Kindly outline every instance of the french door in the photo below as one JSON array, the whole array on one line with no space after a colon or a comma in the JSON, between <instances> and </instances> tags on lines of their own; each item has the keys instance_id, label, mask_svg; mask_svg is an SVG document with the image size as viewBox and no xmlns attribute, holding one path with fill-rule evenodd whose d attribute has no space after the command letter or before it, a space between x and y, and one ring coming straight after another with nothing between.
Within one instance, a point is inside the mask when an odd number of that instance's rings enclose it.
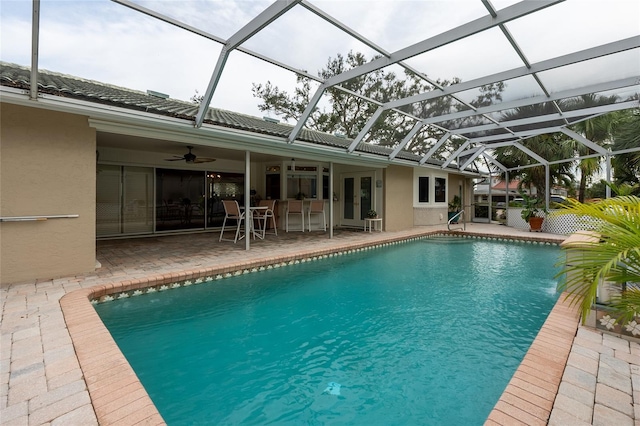
<instances>
[{"instance_id":1,"label":"french door","mask_svg":"<svg viewBox=\"0 0 640 426\"><path fill-rule=\"evenodd\" d=\"M343 199L341 217L341 224L347 226L363 226L363 221L367 216L367 212L371 209L374 204L373 195L373 190L374 176L373 172L362 172L358 173L346 173L342 175L342 187Z\"/></svg>"}]
</instances>

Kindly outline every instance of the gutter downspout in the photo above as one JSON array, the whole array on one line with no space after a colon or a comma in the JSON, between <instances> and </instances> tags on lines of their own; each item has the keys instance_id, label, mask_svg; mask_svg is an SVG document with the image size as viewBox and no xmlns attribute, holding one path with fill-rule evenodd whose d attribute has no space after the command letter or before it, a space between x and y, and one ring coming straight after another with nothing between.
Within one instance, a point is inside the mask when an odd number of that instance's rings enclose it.
<instances>
[{"instance_id":1,"label":"gutter downspout","mask_svg":"<svg viewBox=\"0 0 640 426\"><path fill-rule=\"evenodd\" d=\"M39 45L39 34L40 12L40 0L33 0L32 17L32 45L31 64L30 87L30 92L29 96L31 100L37 100L38 92L38 67Z\"/></svg>"}]
</instances>

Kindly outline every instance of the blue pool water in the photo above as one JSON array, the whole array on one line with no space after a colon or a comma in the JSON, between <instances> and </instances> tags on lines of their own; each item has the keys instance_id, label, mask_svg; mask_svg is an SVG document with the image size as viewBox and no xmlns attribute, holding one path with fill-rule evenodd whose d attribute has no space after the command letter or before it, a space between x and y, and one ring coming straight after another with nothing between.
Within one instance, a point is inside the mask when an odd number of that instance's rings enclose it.
<instances>
[{"instance_id":1,"label":"blue pool water","mask_svg":"<svg viewBox=\"0 0 640 426\"><path fill-rule=\"evenodd\" d=\"M96 305L98 312L169 425L260 425L264 424L345 425L482 425L557 299L554 264L559 252L557 247L461 239L456 244L422 240L200 284Z\"/></svg>"}]
</instances>

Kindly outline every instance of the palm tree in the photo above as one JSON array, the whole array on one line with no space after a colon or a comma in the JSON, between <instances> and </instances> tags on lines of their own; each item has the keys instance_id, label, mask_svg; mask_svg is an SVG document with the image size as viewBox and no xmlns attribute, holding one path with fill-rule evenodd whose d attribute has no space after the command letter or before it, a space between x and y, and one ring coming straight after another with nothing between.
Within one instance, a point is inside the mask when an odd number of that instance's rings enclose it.
<instances>
[{"instance_id":1,"label":"palm tree","mask_svg":"<svg viewBox=\"0 0 640 426\"><path fill-rule=\"evenodd\" d=\"M563 248L567 255L565 259L571 259L571 263L564 261L562 270L557 276L565 276L565 280L559 285L559 290L566 291L572 304L579 305L584 322L596 300L596 294L599 283L603 280L620 284L622 291L621 295L615 298L610 306L618 322L623 324L631 322L640 312L640 288L635 286L626 288L626 283L640 283L640 198L635 196L621 196L586 205L575 200L569 200L566 207L553 215L573 214L586 219L585 223L590 224L596 234L592 240L578 244L569 244ZM633 328L638 323L633 322Z\"/></svg>"},{"instance_id":2,"label":"palm tree","mask_svg":"<svg viewBox=\"0 0 640 426\"><path fill-rule=\"evenodd\" d=\"M496 148L496 160L509 169L516 169L509 172L510 179L520 179L519 190L532 187L536 188L541 199L548 192L545 166L537 166L519 169L516 168L536 163L537 161L518 148L513 146L504 147ZM519 142L524 146L548 161L558 160L571 157L572 151L567 138L564 134L556 133L556 134L536 136ZM555 184L567 187L571 186L573 179L570 162L550 165L550 186Z\"/></svg>"},{"instance_id":3,"label":"palm tree","mask_svg":"<svg viewBox=\"0 0 640 426\"><path fill-rule=\"evenodd\" d=\"M604 146L612 141L613 129L618 120L618 113L610 113L588 120L582 121L571 126L574 131L581 134L587 139L601 146ZM588 180L597 173L601 171L601 157L592 157L579 160L578 167L580 171L580 178L578 194L578 201L584 202L586 186ZM594 94L589 94L578 97L566 105L570 108L575 109L585 108L614 103L618 99L616 95L607 97ZM574 149L579 156L595 154L593 150L579 142L573 140L573 145Z\"/></svg>"},{"instance_id":4,"label":"palm tree","mask_svg":"<svg viewBox=\"0 0 640 426\"><path fill-rule=\"evenodd\" d=\"M619 123L614 133L612 149L615 151L640 147L640 109L621 111ZM617 155L612 158L612 164L616 183L627 183L629 184L640 183L640 151Z\"/></svg>"}]
</instances>

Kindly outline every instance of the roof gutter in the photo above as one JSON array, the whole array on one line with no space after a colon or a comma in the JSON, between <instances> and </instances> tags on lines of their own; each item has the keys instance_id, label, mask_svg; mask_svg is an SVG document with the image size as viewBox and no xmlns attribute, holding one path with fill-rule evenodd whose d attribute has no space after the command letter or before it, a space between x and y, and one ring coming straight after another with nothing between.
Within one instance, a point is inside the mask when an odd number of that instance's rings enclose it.
<instances>
[{"instance_id":1,"label":"roof gutter","mask_svg":"<svg viewBox=\"0 0 640 426\"><path fill-rule=\"evenodd\" d=\"M89 125L99 131L124 134L134 136L162 139L199 145L239 150L248 150L258 153L280 155L284 157L306 157L331 162L339 162L367 167L385 168L392 164L419 168L442 170L441 166L426 164L422 165L415 161L396 158L390 161L388 155L384 155L355 151L351 153L340 147L331 147L299 140L293 145L287 143L287 138L205 123L199 128L194 128L191 121L179 118L163 116L151 113L57 96L40 92L37 107L44 109L69 113L88 117ZM0 93L4 102L30 107L35 106L26 95L27 90L0 86ZM470 176L479 176L475 172L446 169L448 172Z\"/></svg>"}]
</instances>

